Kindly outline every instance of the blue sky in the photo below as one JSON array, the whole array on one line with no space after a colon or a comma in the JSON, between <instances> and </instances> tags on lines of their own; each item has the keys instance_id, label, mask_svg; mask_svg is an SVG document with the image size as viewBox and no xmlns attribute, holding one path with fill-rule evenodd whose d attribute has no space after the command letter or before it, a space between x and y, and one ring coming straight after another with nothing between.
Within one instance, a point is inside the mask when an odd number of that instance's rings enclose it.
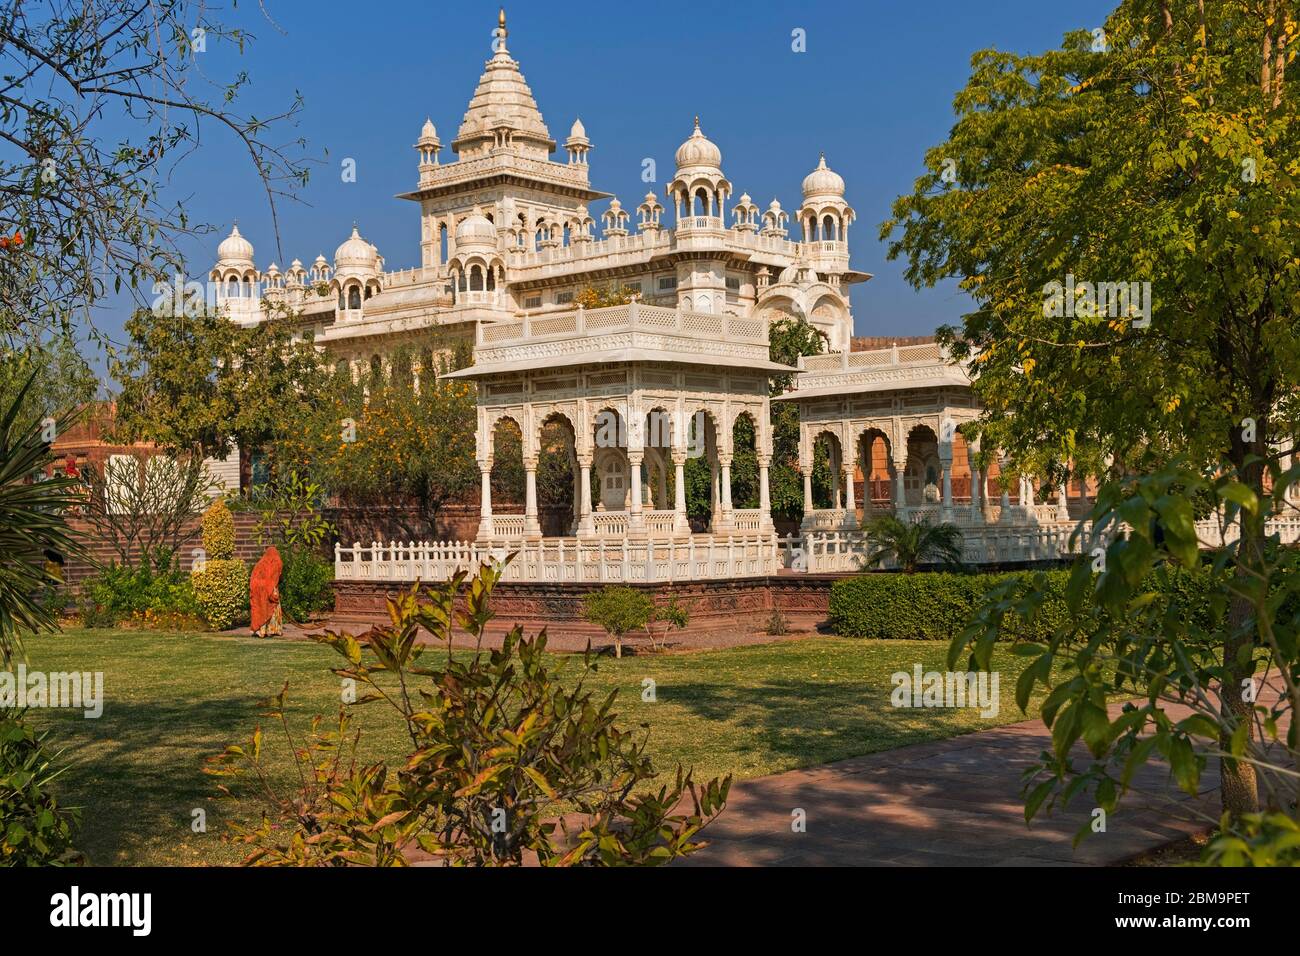
<instances>
[{"instance_id":1,"label":"blue sky","mask_svg":"<svg viewBox=\"0 0 1300 956\"><path fill-rule=\"evenodd\" d=\"M989 47L1025 52L1057 47L1067 30L1100 26L1112 4L1087 0L1065 4L1033 0L890 2L721 3L704 1L632 4L567 0L507 4L509 48L522 67L554 139L562 141L579 115L595 148L590 158L593 184L634 209L648 188L640 177L645 156L658 163L657 194L672 174L674 150L691 132L693 115L723 152L723 168L738 194L747 191L762 208L775 196L788 211L799 206L801 180L816 164L820 150L847 182L847 198L859 217L849 233L854 267L876 277L852 291L857 335L924 334L961 316L964 298L953 286L914 292L876 235L891 203L919 174L925 149L943 140L953 120L952 98L966 81L971 53ZM257 249L257 266L331 255L355 221L385 257L388 270L418 263L418 219L415 205L392 197L416 185L416 155L412 146L427 115L445 144L452 140L490 50L498 3L380 0L370 3L265 1L279 28L261 18L257 4L240 4L233 15L257 37L243 56L211 41L200 65L215 78L244 68L253 82L240 98L243 109L261 116L278 111L300 90L306 101L296 131L321 160L299 202L280 205L282 248L277 251L266 201L238 144L211 131L173 180L193 219L214 224L218 231L192 246L191 272L205 273L233 218ZM343 183L339 166L346 157L356 161L357 181ZM123 317L118 308L101 323L115 338ZM805 30L807 52L792 52L792 30Z\"/></svg>"}]
</instances>

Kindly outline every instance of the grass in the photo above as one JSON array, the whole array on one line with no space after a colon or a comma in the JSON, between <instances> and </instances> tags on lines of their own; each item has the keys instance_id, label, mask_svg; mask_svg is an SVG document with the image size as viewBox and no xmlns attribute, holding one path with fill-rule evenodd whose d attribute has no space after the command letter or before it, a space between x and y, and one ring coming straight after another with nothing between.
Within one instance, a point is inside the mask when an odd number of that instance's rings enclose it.
<instances>
[{"instance_id":1,"label":"grass","mask_svg":"<svg viewBox=\"0 0 1300 956\"><path fill-rule=\"evenodd\" d=\"M259 810L252 802L219 798L216 779L202 773L204 759L232 743L244 743L259 720L259 704L289 681L289 720L299 731L313 714L334 715L340 704L340 682L328 669L337 659L333 650L310 642L268 641L221 634L71 630L28 640L29 670L104 672L104 716L87 721L78 710L36 710L29 716L38 727L50 728L72 765L59 782L60 798L84 809L78 844L97 865L183 865L237 863L244 849L221 840L230 820L248 820ZM594 690L620 689L617 707L626 724L648 724L656 768L669 771L679 762L695 768L698 780L725 773L753 777L1024 720L1013 700L1015 679L1026 660L998 651L1001 703L999 716L986 720L975 710L896 709L890 705L891 674L921 663L926 670L946 670L944 643L820 638L709 652L602 659L590 682ZM400 724L383 703L358 709L365 758L399 759L408 744ZM274 751L288 783L291 761L283 745ZM206 811L207 833L192 832L195 809ZM655 682L655 701L642 700L645 679ZM268 748L277 744L267 725Z\"/></svg>"}]
</instances>

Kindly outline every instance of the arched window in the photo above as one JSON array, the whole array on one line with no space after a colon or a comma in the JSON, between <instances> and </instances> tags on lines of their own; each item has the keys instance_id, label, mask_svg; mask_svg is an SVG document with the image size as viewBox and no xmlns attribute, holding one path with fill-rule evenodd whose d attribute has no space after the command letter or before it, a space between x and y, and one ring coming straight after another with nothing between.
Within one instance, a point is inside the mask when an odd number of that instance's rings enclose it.
<instances>
[{"instance_id":1,"label":"arched window","mask_svg":"<svg viewBox=\"0 0 1300 956\"><path fill-rule=\"evenodd\" d=\"M489 291L495 291L495 270L489 267L487 271L486 284L486 289Z\"/></svg>"},{"instance_id":2,"label":"arched window","mask_svg":"<svg viewBox=\"0 0 1300 956\"><path fill-rule=\"evenodd\" d=\"M354 284L348 290L348 308L352 310L361 309L361 299L360 288Z\"/></svg>"},{"instance_id":3,"label":"arched window","mask_svg":"<svg viewBox=\"0 0 1300 956\"><path fill-rule=\"evenodd\" d=\"M383 368L381 357L376 354L370 358L370 369L372 377L376 379L382 376Z\"/></svg>"},{"instance_id":4,"label":"arched window","mask_svg":"<svg viewBox=\"0 0 1300 956\"><path fill-rule=\"evenodd\" d=\"M827 240L833 240L837 239L835 221L832 215L828 214L824 216L822 223L822 233L821 238Z\"/></svg>"},{"instance_id":5,"label":"arched window","mask_svg":"<svg viewBox=\"0 0 1300 956\"><path fill-rule=\"evenodd\" d=\"M227 286L227 297L232 298L238 298L240 295L240 285L238 279L232 276L228 281Z\"/></svg>"},{"instance_id":6,"label":"arched window","mask_svg":"<svg viewBox=\"0 0 1300 956\"><path fill-rule=\"evenodd\" d=\"M470 267L469 291L483 291L484 284L482 266L475 264Z\"/></svg>"}]
</instances>

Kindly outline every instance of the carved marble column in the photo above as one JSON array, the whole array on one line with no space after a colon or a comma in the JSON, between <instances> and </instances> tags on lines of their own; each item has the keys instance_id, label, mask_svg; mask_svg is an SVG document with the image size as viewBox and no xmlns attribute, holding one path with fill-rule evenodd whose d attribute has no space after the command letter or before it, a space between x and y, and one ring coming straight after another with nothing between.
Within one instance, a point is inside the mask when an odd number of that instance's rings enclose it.
<instances>
[{"instance_id":1,"label":"carved marble column","mask_svg":"<svg viewBox=\"0 0 1300 956\"><path fill-rule=\"evenodd\" d=\"M642 495L641 468L644 453L640 451L629 451L627 456L630 478L629 531L644 531L644 523Z\"/></svg>"},{"instance_id":2,"label":"carved marble column","mask_svg":"<svg viewBox=\"0 0 1300 956\"><path fill-rule=\"evenodd\" d=\"M491 477L492 459L478 461L481 474L481 488L480 521L478 536L481 540L492 537L493 530L491 494Z\"/></svg>"},{"instance_id":3,"label":"carved marble column","mask_svg":"<svg viewBox=\"0 0 1300 956\"><path fill-rule=\"evenodd\" d=\"M525 458L523 462L526 480L525 497L524 535L530 537L541 537L541 530L538 515L536 476L537 458Z\"/></svg>"},{"instance_id":4,"label":"carved marble column","mask_svg":"<svg viewBox=\"0 0 1300 956\"><path fill-rule=\"evenodd\" d=\"M731 485L731 470L732 454L719 453L718 458L720 473L720 494L721 528L730 529L733 525L733 511ZM715 526L719 524L715 520Z\"/></svg>"},{"instance_id":5,"label":"carved marble column","mask_svg":"<svg viewBox=\"0 0 1300 956\"><path fill-rule=\"evenodd\" d=\"M592 515L591 480L592 457L587 456L578 458L580 471L577 532L578 536L592 536L595 532L594 521Z\"/></svg>"},{"instance_id":6,"label":"carved marble column","mask_svg":"<svg viewBox=\"0 0 1300 956\"><path fill-rule=\"evenodd\" d=\"M769 479L770 456L759 456L757 459L759 471L759 485L760 497L759 501L760 517L760 528L765 531L773 529L773 523L771 517L771 509Z\"/></svg>"},{"instance_id":7,"label":"carved marble column","mask_svg":"<svg viewBox=\"0 0 1300 956\"><path fill-rule=\"evenodd\" d=\"M843 464L843 478L845 486L845 515L843 524L846 529L853 529L857 527L856 506L854 480L854 472L856 468L856 460L846 455Z\"/></svg>"},{"instance_id":8,"label":"carved marble column","mask_svg":"<svg viewBox=\"0 0 1300 956\"><path fill-rule=\"evenodd\" d=\"M893 457L892 461L894 473L894 494L895 516L900 520L906 521L907 511L905 487L906 454L901 458Z\"/></svg>"}]
</instances>

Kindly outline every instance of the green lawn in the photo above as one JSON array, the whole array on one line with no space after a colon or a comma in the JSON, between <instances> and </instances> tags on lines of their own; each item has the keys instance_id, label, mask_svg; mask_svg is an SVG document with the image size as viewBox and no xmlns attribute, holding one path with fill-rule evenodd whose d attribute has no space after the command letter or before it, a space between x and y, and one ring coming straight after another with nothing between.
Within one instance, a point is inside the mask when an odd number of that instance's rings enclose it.
<instances>
[{"instance_id":1,"label":"green lawn","mask_svg":"<svg viewBox=\"0 0 1300 956\"><path fill-rule=\"evenodd\" d=\"M88 721L78 711L32 710L34 724L51 729L73 766L60 780L61 798L84 809L79 845L99 865L228 863L238 861L242 848L221 842L227 823L255 811L252 804L218 798L215 779L202 773L203 758L245 738L259 719L258 704L290 680L290 721L301 728L312 714L337 712L340 681L327 670L337 658L330 649L309 642L265 641L226 635L76 630L28 640L29 668L47 671L104 671L104 716ZM700 778L730 772L739 777L762 775L1025 719L1013 703L1014 682L1025 660L999 653L1001 708L998 718L984 719L976 711L894 709L890 704L891 674L920 662L928 670L946 670L943 643L820 638L711 652L602 659L593 681L598 688L619 687L619 710L629 723L648 723L657 768L669 771L677 761L694 766ZM407 741L385 704L361 707L362 748L367 757L399 758ZM193 809L207 811L207 833L191 832ZM642 680L656 681L657 702L642 702ZM280 746L274 751L288 780L289 754Z\"/></svg>"}]
</instances>

